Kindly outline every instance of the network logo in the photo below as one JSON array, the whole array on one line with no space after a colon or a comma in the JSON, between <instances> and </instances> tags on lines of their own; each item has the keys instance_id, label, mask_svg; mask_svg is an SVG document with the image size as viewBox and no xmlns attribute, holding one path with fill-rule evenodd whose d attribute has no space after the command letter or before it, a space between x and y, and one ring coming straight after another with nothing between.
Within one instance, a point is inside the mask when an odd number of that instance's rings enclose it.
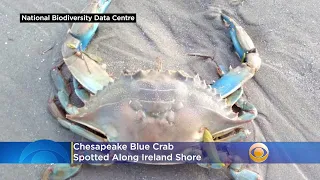
<instances>
[{"instance_id":1,"label":"network logo","mask_svg":"<svg viewBox=\"0 0 320 180\"><path fill-rule=\"evenodd\" d=\"M70 155L70 149L68 149L60 144L50 140L40 140L31 143L25 147L21 153L19 160L19 163L66 163L70 163L71 160Z\"/></svg>"},{"instance_id":2,"label":"network logo","mask_svg":"<svg viewBox=\"0 0 320 180\"><path fill-rule=\"evenodd\" d=\"M269 150L265 144L261 143L256 143L252 145L249 150L249 156L251 160L257 163L260 163L266 161L269 155Z\"/></svg>"}]
</instances>

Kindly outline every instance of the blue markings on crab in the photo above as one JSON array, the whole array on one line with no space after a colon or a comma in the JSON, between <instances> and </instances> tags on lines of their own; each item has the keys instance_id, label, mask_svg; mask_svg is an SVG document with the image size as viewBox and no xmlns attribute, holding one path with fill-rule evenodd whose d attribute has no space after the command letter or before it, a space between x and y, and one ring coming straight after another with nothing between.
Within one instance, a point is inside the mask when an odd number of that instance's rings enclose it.
<instances>
[{"instance_id":1,"label":"blue markings on crab","mask_svg":"<svg viewBox=\"0 0 320 180\"><path fill-rule=\"evenodd\" d=\"M74 37L81 41L80 47L78 47L78 50L83 51L85 50L96 32L97 29L99 25L99 23L87 23L84 27L83 23L74 23L71 28L70 30L70 34ZM99 0L99 2L97 3L93 3L91 4L80 13L93 13L102 14L106 12L111 2L111 0Z\"/></svg>"},{"instance_id":2,"label":"blue markings on crab","mask_svg":"<svg viewBox=\"0 0 320 180\"><path fill-rule=\"evenodd\" d=\"M234 69L230 70L229 72L224 75L213 84L212 83L211 87L216 89L217 91L223 98L226 97L241 87L245 81L246 82L249 79L253 77L254 74L252 73L250 68L245 65L241 65L243 66L239 66Z\"/></svg>"},{"instance_id":3,"label":"blue markings on crab","mask_svg":"<svg viewBox=\"0 0 320 180\"><path fill-rule=\"evenodd\" d=\"M232 106L239 100L243 93L243 90L242 85L240 88L227 97L227 102L226 100L227 105L231 107ZM230 65L229 69L226 68L226 67L222 65L218 65L217 69L218 73L220 76L220 78L226 74L228 73L228 71L232 69Z\"/></svg>"},{"instance_id":4,"label":"blue markings on crab","mask_svg":"<svg viewBox=\"0 0 320 180\"><path fill-rule=\"evenodd\" d=\"M87 102L89 100L90 96L90 94L83 88L78 87L80 86L77 80L73 77L73 86L75 90L76 95L79 97L82 102Z\"/></svg>"},{"instance_id":5,"label":"blue markings on crab","mask_svg":"<svg viewBox=\"0 0 320 180\"><path fill-rule=\"evenodd\" d=\"M221 16L223 21L224 21L228 24L229 28L229 32L231 39L233 43L234 48L237 54L240 58L242 62L244 61L245 57L245 53L246 53L245 51L238 40L237 35L235 24L231 21L230 22L230 18L227 16L222 14L222 16Z\"/></svg>"},{"instance_id":6,"label":"blue markings on crab","mask_svg":"<svg viewBox=\"0 0 320 180\"><path fill-rule=\"evenodd\" d=\"M234 93L232 93L226 97L227 101L226 102L228 106L232 106L235 105L241 109L241 114L238 118L242 120L246 120L248 121L254 119L257 115L257 110L254 105L247 101L242 98L243 91L243 87L241 86L235 91L231 91ZM221 79L228 75L228 71L227 68L221 65L219 65L218 68L218 73L221 77ZM229 70L231 71L233 70L230 66ZM219 92L219 91L220 90L216 91ZM212 85L213 86L216 84Z\"/></svg>"},{"instance_id":7,"label":"blue markings on crab","mask_svg":"<svg viewBox=\"0 0 320 180\"><path fill-rule=\"evenodd\" d=\"M255 73L260 67L261 63L261 59L260 59L256 49L251 39L244 29L239 25L232 19L222 13L221 17L227 27L228 27L230 36L237 55L240 57L242 64L234 69L232 69L213 84L211 87L217 89L217 92L224 98L226 97L238 89L247 81L253 77Z\"/></svg>"},{"instance_id":8,"label":"blue markings on crab","mask_svg":"<svg viewBox=\"0 0 320 180\"><path fill-rule=\"evenodd\" d=\"M253 104L241 98L236 102L236 106L237 106L243 110L241 116L240 114L239 119L244 120L251 120L255 118L256 118L257 114L258 114L257 110Z\"/></svg>"},{"instance_id":9,"label":"blue markings on crab","mask_svg":"<svg viewBox=\"0 0 320 180\"><path fill-rule=\"evenodd\" d=\"M59 67L56 67L52 69L51 74L50 74L54 84L58 92L59 91L66 91L66 93L70 94L70 91L69 91L65 81L61 74L61 73L58 68Z\"/></svg>"}]
</instances>

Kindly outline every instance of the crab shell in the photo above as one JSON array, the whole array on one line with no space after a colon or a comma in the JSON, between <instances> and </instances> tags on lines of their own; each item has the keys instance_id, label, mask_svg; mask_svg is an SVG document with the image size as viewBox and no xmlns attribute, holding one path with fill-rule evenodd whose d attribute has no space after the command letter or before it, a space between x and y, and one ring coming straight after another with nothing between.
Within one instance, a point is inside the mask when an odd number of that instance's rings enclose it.
<instances>
[{"instance_id":1,"label":"crab shell","mask_svg":"<svg viewBox=\"0 0 320 180\"><path fill-rule=\"evenodd\" d=\"M209 129L214 134L219 135L222 142L225 135L229 138L240 130L244 130L239 125L250 122L238 119L238 116L220 95L197 76L192 77L181 71L166 71L148 70L146 71L140 71L132 75L124 75L114 82L104 88L86 102L85 106L79 109L79 113L72 115L67 115L67 118L75 123L85 127L111 142L198 142L203 140L203 133L205 128Z\"/></svg>"}]
</instances>

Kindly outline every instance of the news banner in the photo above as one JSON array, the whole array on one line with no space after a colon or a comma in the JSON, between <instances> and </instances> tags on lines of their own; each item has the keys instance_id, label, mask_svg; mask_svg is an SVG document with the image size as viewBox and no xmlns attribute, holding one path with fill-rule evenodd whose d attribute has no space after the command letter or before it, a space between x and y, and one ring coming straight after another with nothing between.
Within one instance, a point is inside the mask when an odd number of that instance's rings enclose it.
<instances>
[{"instance_id":1,"label":"news banner","mask_svg":"<svg viewBox=\"0 0 320 180\"><path fill-rule=\"evenodd\" d=\"M126 163L169 164L198 163L291 163L320 163L320 142L251 142L213 143L161 142L148 143L142 142L115 142L111 143L77 142L56 142L49 140L39 140L34 142L0 142L0 163L15 164L40 164L57 163L84 164L88 163L92 164L96 163L100 164L107 163Z\"/></svg>"}]
</instances>

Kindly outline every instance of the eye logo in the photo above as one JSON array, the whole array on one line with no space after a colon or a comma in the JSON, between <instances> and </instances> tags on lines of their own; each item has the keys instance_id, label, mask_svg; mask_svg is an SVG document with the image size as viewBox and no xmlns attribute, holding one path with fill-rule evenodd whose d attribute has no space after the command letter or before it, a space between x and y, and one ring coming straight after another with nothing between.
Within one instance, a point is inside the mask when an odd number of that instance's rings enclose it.
<instances>
[{"instance_id":1,"label":"eye logo","mask_svg":"<svg viewBox=\"0 0 320 180\"><path fill-rule=\"evenodd\" d=\"M249 150L249 156L252 161L259 163L263 162L268 158L269 154L269 150L265 144L261 143L256 143L252 145Z\"/></svg>"},{"instance_id":2,"label":"eye logo","mask_svg":"<svg viewBox=\"0 0 320 180\"><path fill-rule=\"evenodd\" d=\"M68 163L71 161L70 154L67 149L58 143L55 142L50 140L41 140L31 143L24 148L19 158L19 163Z\"/></svg>"}]
</instances>

